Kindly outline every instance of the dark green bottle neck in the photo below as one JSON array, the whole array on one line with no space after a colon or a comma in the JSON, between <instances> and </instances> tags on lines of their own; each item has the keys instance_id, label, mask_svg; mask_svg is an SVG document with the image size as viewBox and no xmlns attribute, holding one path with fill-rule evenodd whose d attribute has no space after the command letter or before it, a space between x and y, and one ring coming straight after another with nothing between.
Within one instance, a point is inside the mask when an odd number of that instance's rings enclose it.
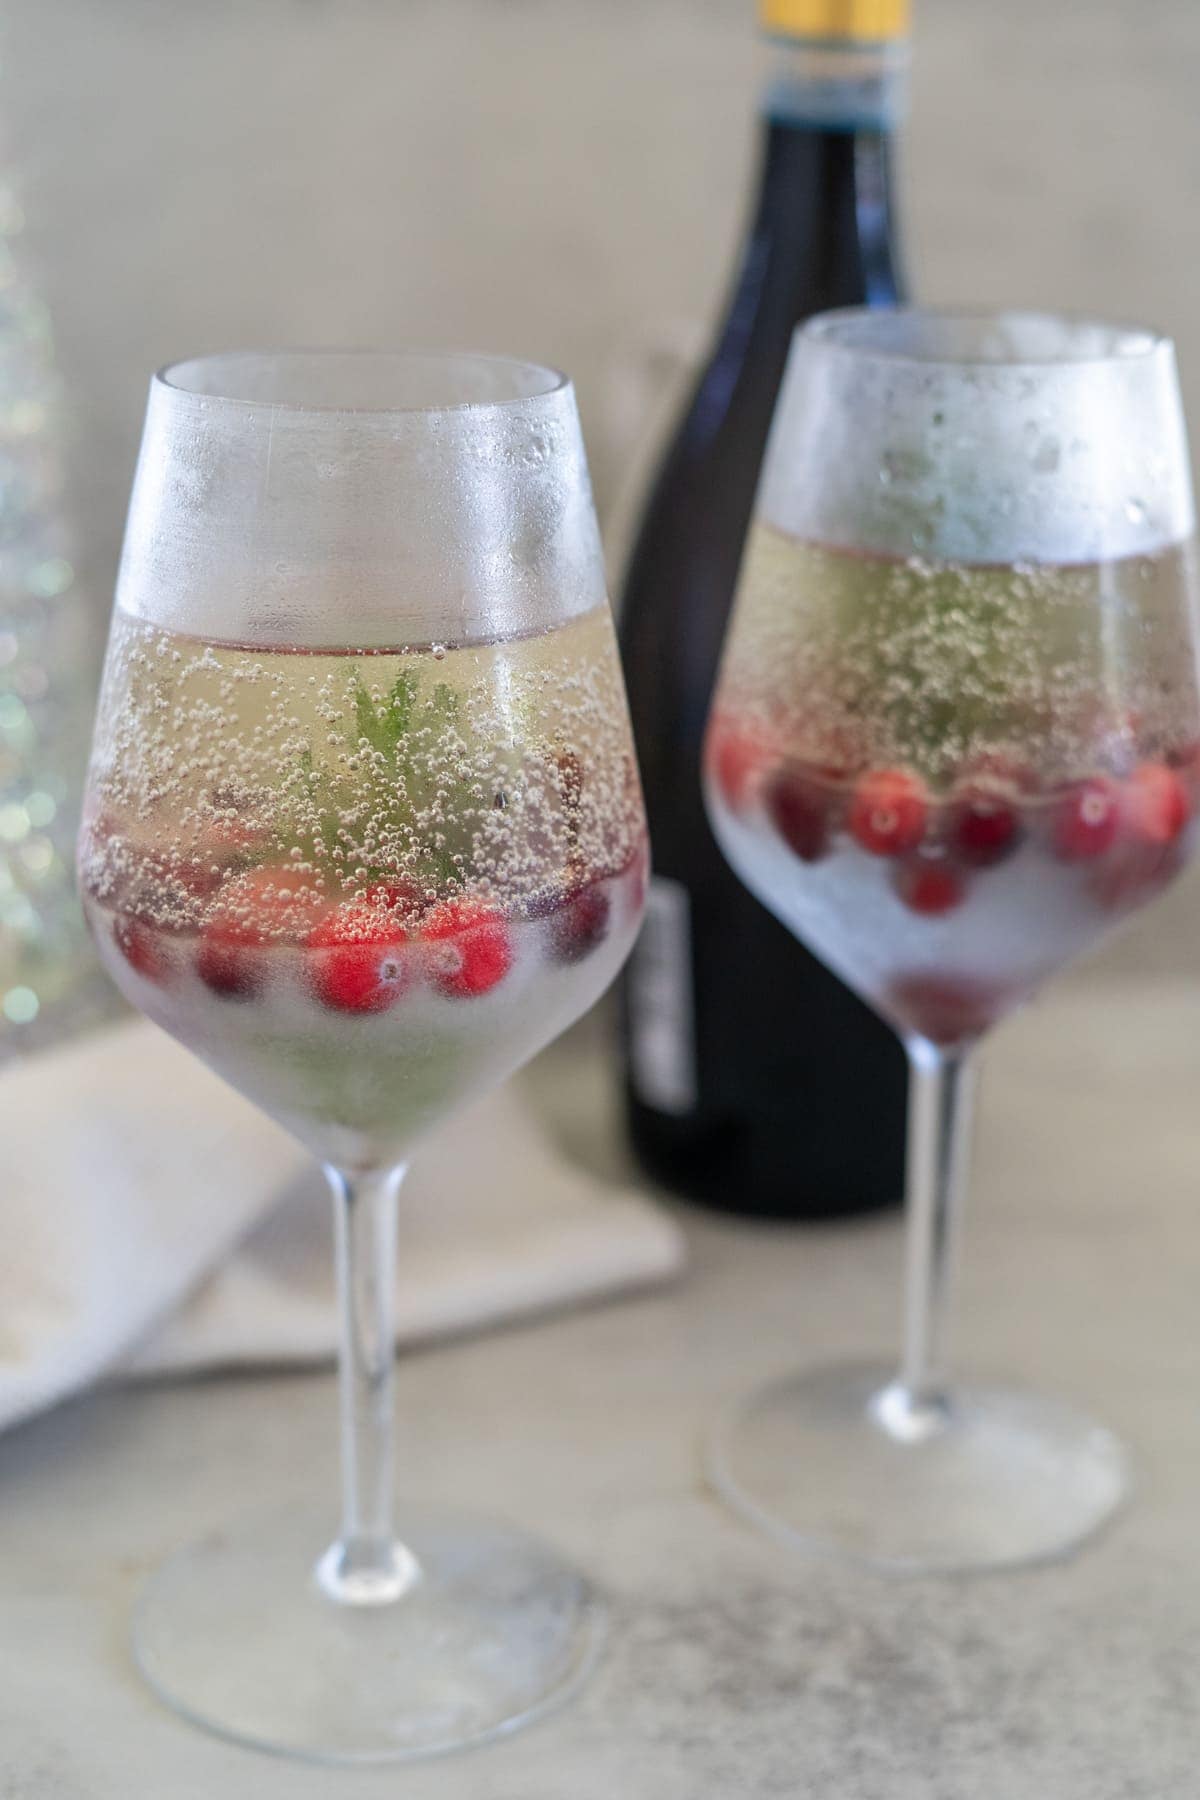
<instances>
[{"instance_id":1,"label":"dark green bottle neck","mask_svg":"<svg viewBox=\"0 0 1200 1800\"><path fill-rule=\"evenodd\" d=\"M787 262L796 253L795 320L831 306L861 303L890 304L900 296L898 233L892 198L893 135L907 103L909 48L905 40L877 45L797 42L775 44L762 106L765 137L757 223L768 227L777 253Z\"/></svg>"},{"instance_id":2,"label":"dark green bottle neck","mask_svg":"<svg viewBox=\"0 0 1200 1800\"><path fill-rule=\"evenodd\" d=\"M775 278L790 290L794 323L829 307L854 304L893 304L901 295L899 236L892 191L893 137L888 123L859 123L849 128L772 113L765 118L758 200L750 240L751 251L773 263Z\"/></svg>"}]
</instances>

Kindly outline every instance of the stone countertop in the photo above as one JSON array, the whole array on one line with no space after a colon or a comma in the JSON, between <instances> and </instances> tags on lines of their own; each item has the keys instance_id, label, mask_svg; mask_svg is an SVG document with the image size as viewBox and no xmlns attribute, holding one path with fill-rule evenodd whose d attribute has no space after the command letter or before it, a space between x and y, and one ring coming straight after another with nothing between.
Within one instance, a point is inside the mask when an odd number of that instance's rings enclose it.
<instances>
[{"instance_id":1,"label":"stone countertop","mask_svg":"<svg viewBox=\"0 0 1200 1800\"><path fill-rule=\"evenodd\" d=\"M560 1712L502 1743L438 1762L360 1772L300 1767L227 1746L175 1720L141 1688L126 1648L130 1601L143 1572L176 1544L237 1511L288 1500L300 1474L334 1503L334 1390L329 1374L265 1374L98 1392L0 1439L0 1794L7 1800L302 1800L305 1795L416 1796L430 1800L796 1800L1196 1800L1200 1754L1200 1342L1195 1294L1200 1290L1200 987L1070 987L1001 1033L989 1054L956 1334L963 1361L1085 1401L1135 1447L1140 1481L1133 1503L1105 1535L1070 1562L1025 1573L967 1579L887 1580L791 1555L729 1516L702 1486L696 1445L720 1403L787 1365L887 1346L898 1306L897 1220L792 1231L689 1215L693 1269L674 1289L411 1355L400 1371L400 1481L413 1497L471 1497L534 1526L587 1565L608 1591L613 1611L606 1655L586 1691ZM535 1077L553 1119L579 1152L602 1162L615 1154L599 1060L560 1050Z\"/></svg>"}]
</instances>

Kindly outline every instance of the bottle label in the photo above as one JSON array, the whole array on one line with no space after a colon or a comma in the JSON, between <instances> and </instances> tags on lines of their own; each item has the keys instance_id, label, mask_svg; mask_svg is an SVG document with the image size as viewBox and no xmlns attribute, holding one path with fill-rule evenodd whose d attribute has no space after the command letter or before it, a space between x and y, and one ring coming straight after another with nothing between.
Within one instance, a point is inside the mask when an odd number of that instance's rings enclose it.
<instances>
[{"instance_id":1,"label":"bottle label","mask_svg":"<svg viewBox=\"0 0 1200 1800\"><path fill-rule=\"evenodd\" d=\"M813 40L838 40L867 43L880 43L906 36L909 30L910 0L760 0L760 19L763 30L772 35Z\"/></svg>"},{"instance_id":2,"label":"bottle label","mask_svg":"<svg viewBox=\"0 0 1200 1800\"><path fill-rule=\"evenodd\" d=\"M690 899L687 889L679 882L655 875L650 882L643 925L631 958L627 989L628 1001L630 1076L635 1092L644 1105L677 1117L693 1110L698 1100L695 1055Z\"/></svg>"}]
</instances>

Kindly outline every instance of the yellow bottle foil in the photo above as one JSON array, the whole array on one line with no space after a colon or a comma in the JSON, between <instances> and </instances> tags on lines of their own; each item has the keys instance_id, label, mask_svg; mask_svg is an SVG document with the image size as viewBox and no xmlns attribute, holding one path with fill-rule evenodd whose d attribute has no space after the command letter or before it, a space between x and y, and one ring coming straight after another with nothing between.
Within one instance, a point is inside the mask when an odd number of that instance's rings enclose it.
<instances>
[{"instance_id":1,"label":"yellow bottle foil","mask_svg":"<svg viewBox=\"0 0 1200 1800\"><path fill-rule=\"evenodd\" d=\"M763 29L772 35L817 40L847 40L861 42L882 42L906 36L909 32L911 0L760 0L760 18Z\"/></svg>"}]
</instances>

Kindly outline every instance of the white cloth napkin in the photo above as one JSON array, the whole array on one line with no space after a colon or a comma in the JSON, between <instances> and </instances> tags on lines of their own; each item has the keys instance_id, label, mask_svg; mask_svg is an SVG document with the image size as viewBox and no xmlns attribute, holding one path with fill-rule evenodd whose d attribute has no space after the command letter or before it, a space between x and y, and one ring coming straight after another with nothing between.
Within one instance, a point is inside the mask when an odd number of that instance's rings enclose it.
<instances>
[{"instance_id":1,"label":"white cloth napkin","mask_svg":"<svg viewBox=\"0 0 1200 1800\"><path fill-rule=\"evenodd\" d=\"M329 1206L322 1177L308 1154L192 1057L153 1027L135 1021L40 1057L0 1077L0 1429L113 1371L143 1375L232 1364L320 1359L332 1355L336 1340ZM558 1157L510 1085L469 1108L419 1150L402 1190L397 1282L398 1339L408 1341L472 1327L667 1277L683 1264L682 1237L674 1223L637 1194L610 1190Z\"/></svg>"}]
</instances>

